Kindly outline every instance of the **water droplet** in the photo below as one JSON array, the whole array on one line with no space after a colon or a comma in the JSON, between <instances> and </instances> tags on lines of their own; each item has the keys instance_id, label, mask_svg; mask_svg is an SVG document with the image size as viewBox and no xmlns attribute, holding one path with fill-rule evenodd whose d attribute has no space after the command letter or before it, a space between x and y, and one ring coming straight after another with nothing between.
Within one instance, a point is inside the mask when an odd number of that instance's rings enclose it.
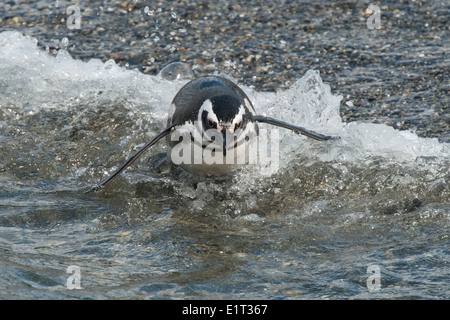
<instances>
[{"instance_id":1,"label":"water droplet","mask_svg":"<svg viewBox=\"0 0 450 320\"><path fill-rule=\"evenodd\" d=\"M191 79L195 76L191 68L184 63L182 62L174 62L169 64L162 69L159 74L162 78L169 80L174 80Z\"/></svg>"},{"instance_id":2,"label":"water droplet","mask_svg":"<svg viewBox=\"0 0 450 320\"><path fill-rule=\"evenodd\" d=\"M63 37L61 40L61 47L65 49L67 49L69 43L69 39L67 37Z\"/></svg>"}]
</instances>

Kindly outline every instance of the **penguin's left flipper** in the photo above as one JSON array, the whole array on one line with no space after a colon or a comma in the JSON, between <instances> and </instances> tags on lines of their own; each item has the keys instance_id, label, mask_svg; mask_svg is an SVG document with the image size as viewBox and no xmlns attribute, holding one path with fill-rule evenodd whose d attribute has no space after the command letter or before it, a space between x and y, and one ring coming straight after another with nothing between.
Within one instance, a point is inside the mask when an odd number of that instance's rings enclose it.
<instances>
[{"instance_id":1,"label":"penguin's left flipper","mask_svg":"<svg viewBox=\"0 0 450 320\"><path fill-rule=\"evenodd\" d=\"M301 134L319 141L333 140L338 139L335 137L322 135L306 129L305 128L294 125L269 117L267 117L259 115L254 115L253 119L258 122L266 123L277 126L292 130L294 132L298 134Z\"/></svg>"}]
</instances>

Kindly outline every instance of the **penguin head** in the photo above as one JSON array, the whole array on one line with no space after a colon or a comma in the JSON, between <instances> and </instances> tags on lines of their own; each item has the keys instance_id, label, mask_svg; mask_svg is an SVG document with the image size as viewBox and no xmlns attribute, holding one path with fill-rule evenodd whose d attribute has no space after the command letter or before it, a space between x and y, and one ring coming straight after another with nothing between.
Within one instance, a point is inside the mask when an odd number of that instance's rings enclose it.
<instances>
[{"instance_id":1,"label":"penguin head","mask_svg":"<svg viewBox=\"0 0 450 320\"><path fill-rule=\"evenodd\" d=\"M244 140L246 136L253 133L258 129L253 118L254 112L253 106L245 93L233 82L223 77L217 76L204 76L191 81L188 83L178 92L173 101L174 110L173 114L169 119L169 125L175 124L179 126L189 128L191 134L195 131L201 135L193 135L193 139L199 144L205 146L211 142L226 155L228 149Z\"/></svg>"},{"instance_id":2,"label":"penguin head","mask_svg":"<svg viewBox=\"0 0 450 320\"><path fill-rule=\"evenodd\" d=\"M211 129L215 129L220 132L227 129L231 134L243 127L244 121L248 117L245 117L246 111L244 107L236 97L228 95L218 95L205 100L199 110L198 121L202 124L202 128L204 132Z\"/></svg>"},{"instance_id":3,"label":"penguin head","mask_svg":"<svg viewBox=\"0 0 450 320\"><path fill-rule=\"evenodd\" d=\"M246 124L247 120L246 112L245 108L236 97L232 95L223 94L212 96L205 100L199 110L198 117L198 123L201 124L201 129L204 136L205 137L210 140L215 140L217 144L221 144L223 154L226 155L226 151L230 142L235 140L229 137L236 137L239 141L239 137ZM216 136L220 133L219 137Z\"/></svg>"}]
</instances>

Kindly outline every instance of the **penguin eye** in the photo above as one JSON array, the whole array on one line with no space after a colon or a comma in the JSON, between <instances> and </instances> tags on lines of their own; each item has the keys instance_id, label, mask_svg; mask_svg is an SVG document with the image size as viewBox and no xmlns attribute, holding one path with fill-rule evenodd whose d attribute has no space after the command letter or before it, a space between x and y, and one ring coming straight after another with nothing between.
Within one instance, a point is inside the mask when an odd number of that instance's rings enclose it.
<instances>
[{"instance_id":1,"label":"penguin eye","mask_svg":"<svg viewBox=\"0 0 450 320\"><path fill-rule=\"evenodd\" d=\"M210 128L215 128L217 127L217 123L211 119L209 119L208 118L207 123Z\"/></svg>"}]
</instances>

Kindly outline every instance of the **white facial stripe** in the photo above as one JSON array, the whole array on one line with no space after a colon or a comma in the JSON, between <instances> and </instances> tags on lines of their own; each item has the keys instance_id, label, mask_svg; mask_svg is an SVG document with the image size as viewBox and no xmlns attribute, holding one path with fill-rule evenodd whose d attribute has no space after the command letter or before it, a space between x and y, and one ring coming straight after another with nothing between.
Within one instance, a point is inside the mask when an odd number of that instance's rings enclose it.
<instances>
[{"instance_id":1,"label":"white facial stripe","mask_svg":"<svg viewBox=\"0 0 450 320\"><path fill-rule=\"evenodd\" d=\"M235 117L232 122L233 128L234 126L234 125L240 121L244 120L243 119L244 113L245 115L245 110L244 106L240 105L239 111L238 113Z\"/></svg>"},{"instance_id":2,"label":"white facial stripe","mask_svg":"<svg viewBox=\"0 0 450 320\"><path fill-rule=\"evenodd\" d=\"M203 111L207 111L209 119L210 119L216 122L216 123L220 123L219 122L216 116L213 111L212 106L212 102L208 99L206 100L205 100L200 109L198 115L198 120L201 124L202 120L202 117Z\"/></svg>"},{"instance_id":3,"label":"white facial stripe","mask_svg":"<svg viewBox=\"0 0 450 320\"><path fill-rule=\"evenodd\" d=\"M254 115L256 114L254 109L252 105L247 98L244 98L244 101L245 105L250 112L251 113Z\"/></svg>"}]
</instances>

